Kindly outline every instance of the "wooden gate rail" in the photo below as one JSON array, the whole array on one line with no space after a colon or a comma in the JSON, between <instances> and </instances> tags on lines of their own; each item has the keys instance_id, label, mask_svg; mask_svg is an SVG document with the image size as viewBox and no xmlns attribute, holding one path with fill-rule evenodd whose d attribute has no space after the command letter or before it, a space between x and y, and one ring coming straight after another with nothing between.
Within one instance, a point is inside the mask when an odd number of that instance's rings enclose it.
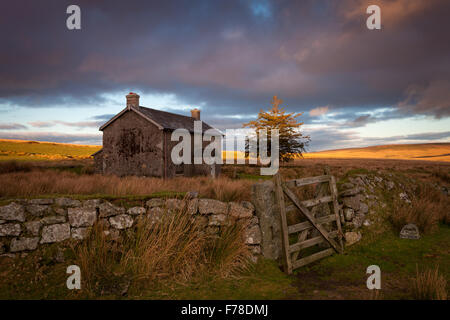
<instances>
[{"instance_id":1,"label":"wooden gate rail","mask_svg":"<svg viewBox=\"0 0 450 320\"><path fill-rule=\"evenodd\" d=\"M327 174L321 176L298 179L283 182L279 173L274 177L276 198L279 208L281 222L283 251L285 271L289 274L295 269L335 253L343 253L342 231L340 223L338 202L337 201L337 190L334 176ZM300 201L294 192L292 192L288 187L300 187L318 183L327 183L329 186L329 191L331 195L324 196L320 196L314 199ZM308 208L323 204L328 204L331 203L334 213L324 216L316 218ZM323 243L328 243L331 247L298 260L297 259L299 252L302 250ZM286 214L287 213L298 209L307 220L303 222L288 226ZM336 221L337 230L328 231L322 225ZM298 233L298 242L291 245L289 242L289 234ZM312 229L317 230L320 235L307 239L308 235ZM292 205L285 206L285 195Z\"/></svg>"}]
</instances>

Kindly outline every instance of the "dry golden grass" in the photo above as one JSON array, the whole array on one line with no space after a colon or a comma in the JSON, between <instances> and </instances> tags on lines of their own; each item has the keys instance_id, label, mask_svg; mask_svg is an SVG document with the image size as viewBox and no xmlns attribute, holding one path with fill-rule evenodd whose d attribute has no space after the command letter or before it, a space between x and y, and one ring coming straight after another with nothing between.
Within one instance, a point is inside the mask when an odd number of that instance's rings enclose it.
<instances>
[{"instance_id":1,"label":"dry golden grass","mask_svg":"<svg viewBox=\"0 0 450 320\"><path fill-rule=\"evenodd\" d=\"M206 177L195 177L191 178L179 177L165 180L160 178L138 177L133 176L123 177L100 175L81 175L70 172L51 170L33 170L29 172L17 172L1 174L0 197L22 197L44 195L91 195L98 194L118 196L135 195L148 195L157 192L179 192L198 191L201 197L212 198L224 201L233 201L246 200L250 198L251 187L252 181L242 180L233 180L225 177L217 179L213 179Z\"/></svg>"},{"instance_id":2,"label":"dry golden grass","mask_svg":"<svg viewBox=\"0 0 450 320\"><path fill-rule=\"evenodd\" d=\"M353 148L315 152L308 153L303 156L306 158L346 158L353 159L357 158L362 159L368 158L377 159L402 159L415 160L420 159L430 161L450 161L450 143L431 143L427 144L413 144L391 145L384 145L361 148Z\"/></svg>"},{"instance_id":3,"label":"dry golden grass","mask_svg":"<svg viewBox=\"0 0 450 320\"><path fill-rule=\"evenodd\" d=\"M244 227L238 224L224 228L218 236L209 235L198 225L191 215L183 209L175 212L166 211L160 223L153 224L145 216L141 216L133 232L129 232L122 238L117 241L108 240L100 225L96 225L87 240L79 243L74 249L76 259L81 269L85 292L92 295L117 294L130 283L139 288L143 288L160 283L184 284L193 279L201 278L214 272L214 276L225 277L237 274L250 265L250 253L242 240Z\"/></svg>"},{"instance_id":4,"label":"dry golden grass","mask_svg":"<svg viewBox=\"0 0 450 320\"><path fill-rule=\"evenodd\" d=\"M434 269L429 269L419 272L417 265L416 266L416 277L413 282L414 286L413 285L414 298L418 300L447 300L447 282L445 276L439 273L439 268L437 267Z\"/></svg>"}]
</instances>

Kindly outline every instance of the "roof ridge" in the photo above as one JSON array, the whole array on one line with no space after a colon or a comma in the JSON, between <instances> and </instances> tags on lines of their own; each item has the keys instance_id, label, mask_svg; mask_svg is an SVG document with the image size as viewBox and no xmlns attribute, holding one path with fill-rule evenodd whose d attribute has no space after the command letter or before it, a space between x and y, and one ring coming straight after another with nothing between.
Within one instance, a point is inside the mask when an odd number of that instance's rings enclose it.
<instances>
[{"instance_id":1,"label":"roof ridge","mask_svg":"<svg viewBox=\"0 0 450 320\"><path fill-rule=\"evenodd\" d=\"M156 111L161 112L167 113L172 115L184 117L194 120L195 120L195 119L189 116L184 115L175 113L162 110L152 108L141 106L138 107L141 108L142 108ZM201 120L200 120L200 121L204 122Z\"/></svg>"}]
</instances>

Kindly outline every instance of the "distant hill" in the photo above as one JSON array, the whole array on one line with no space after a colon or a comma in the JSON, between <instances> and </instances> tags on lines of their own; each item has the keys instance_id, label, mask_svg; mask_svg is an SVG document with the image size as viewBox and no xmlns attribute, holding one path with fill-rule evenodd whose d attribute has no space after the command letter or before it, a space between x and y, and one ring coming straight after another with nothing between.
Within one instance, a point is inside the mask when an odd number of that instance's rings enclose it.
<instances>
[{"instance_id":1,"label":"distant hill","mask_svg":"<svg viewBox=\"0 0 450 320\"><path fill-rule=\"evenodd\" d=\"M0 139L0 160L57 160L80 159L86 159L90 157L90 155L99 150L102 146L82 145L47 142L43 142L20 140L14 140Z\"/></svg>"},{"instance_id":2,"label":"distant hill","mask_svg":"<svg viewBox=\"0 0 450 320\"><path fill-rule=\"evenodd\" d=\"M428 144L416 144L384 145L359 148L351 148L307 153L303 156L310 159L319 158L336 158L359 159L363 158L380 159L397 159L418 160L441 161L450 161L450 143L432 143ZM20 140L16 140L0 139L0 160L57 160L80 159L89 159L90 155L101 149L101 146L68 144L63 143L43 142ZM240 158L244 156L242 152L227 151L223 151L223 154L230 153Z\"/></svg>"},{"instance_id":3,"label":"distant hill","mask_svg":"<svg viewBox=\"0 0 450 320\"><path fill-rule=\"evenodd\" d=\"M450 161L450 143L429 143L427 144L403 144L383 145L359 148L354 148L331 150L307 153L303 156L306 158L345 158L350 159L354 158L389 159L423 160L438 161Z\"/></svg>"}]
</instances>

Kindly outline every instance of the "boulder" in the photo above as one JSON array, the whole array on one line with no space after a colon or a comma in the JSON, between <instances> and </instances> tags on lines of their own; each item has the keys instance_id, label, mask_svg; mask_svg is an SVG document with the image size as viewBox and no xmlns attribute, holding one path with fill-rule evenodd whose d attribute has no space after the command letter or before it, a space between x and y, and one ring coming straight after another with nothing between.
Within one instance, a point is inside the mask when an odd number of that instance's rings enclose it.
<instances>
[{"instance_id":1,"label":"boulder","mask_svg":"<svg viewBox=\"0 0 450 320\"><path fill-rule=\"evenodd\" d=\"M346 190L345 190L339 193L339 196L343 197L347 197L352 196L359 194L362 190L362 189L358 187L350 189Z\"/></svg>"},{"instance_id":2,"label":"boulder","mask_svg":"<svg viewBox=\"0 0 450 320\"><path fill-rule=\"evenodd\" d=\"M91 200L87 200L83 201L83 207L88 208L99 208L100 204L101 206L102 200L100 199L89 199Z\"/></svg>"},{"instance_id":3,"label":"boulder","mask_svg":"<svg viewBox=\"0 0 450 320\"><path fill-rule=\"evenodd\" d=\"M54 207L53 210L57 215L61 216L65 216L67 212L67 209L60 207Z\"/></svg>"},{"instance_id":4,"label":"boulder","mask_svg":"<svg viewBox=\"0 0 450 320\"><path fill-rule=\"evenodd\" d=\"M208 225L211 226L219 226L224 225L227 219L227 216L223 214L214 214L209 216L209 221Z\"/></svg>"},{"instance_id":5,"label":"boulder","mask_svg":"<svg viewBox=\"0 0 450 320\"><path fill-rule=\"evenodd\" d=\"M229 215L238 219L243 218L251 218L253 215L253 210L245 207L235 202L230 202L228 211Z\"/></svg>"},{"instance_id":6,"label":"boulder","mask_svg":"<svg viewBox=\"0 0 450 320\"><path fill-rule=\"evenodd\" d=\"M33 199L29 200L30 205L31 204L40 205L49 205L54 203L54 200L52 199Z\"/></svg>"},{"instance_id":7,"label":"boulder","mask_svg":"<svg viewBox=\"0 0 450 320\"><path fill-rule=\"evenodd\" d=\"M132 207L127 210L127 213L130 215L141 215L146 213L146 209L143 207Z\"/></svg>"},{"instance_id":8,"label":"boulder","mask_svg":"<svg viewBox=\"0 0 450 320\"><path fill-rule=\"evenodd\" d=\"M251 202L247 201L241 201L241 205L245 208L251 210L253 213L255 209L255 208L253 204Z\"/></svg>"},{"instance_id":9,"label":"boulder","mask_svg":"<svg viewBox=\"0 0 450 320\"><path fill-rule=\"evenodd\" d=\"M40 229L42 225L42 222L40 221L29 221L31 222L27 222L24 224L27 231L28 232L34 236L38 236L39 234Z\"/></svg>"},{"instance_id":10,"label":"boulder","mask_svg":"<svg viewBox=\"0 0 450 320\"><path fill-rule=\"evenodd\" d=\"M226 214L227 212L228 207L226 203L217 200L211 199L199 199L199 213L202 214Z\"/></svg>"},{"instance_id":11,"label":"boulder","mask_svg":"<svg viewBox=\"0 0 450 320\"><path fill-rule=\"evenodd\" d=\"M186 213L189 214L193 215L197 214L198 210L198 199L191 199L193 200L189 200L187 207Z\"/></svg>"},{"instance_id":12,"label":"boulder","mask_svg":"<svg viewBox=\"0 0 450 320\"><path fill-rule=\"evenodd\" d=\"M360 194L350 197L347 197L343 198L343 203L345 207L351 208L356 211L360 210L361 196Z\"/></svg>"},{"instance_id":13,"label":"boulder","mask_svg":"<svg viewBox=\"0 0 450 320\"><path fill-rule=\"evenodd\" d=\"M404 226L400 232L400 238L407 239L420 239L420 236L418 227L414 224L408 224Z\"/></svg>"},{"instance_id":14,"label":"boulder","mask_svg":"<svg viewBox=\"0 0 450 320\"><path fill-rule=\"evenodd\" d=\"M119 230L111 229L112 230L107 230L103 231L104 235L109 239L115 241L119 239L120 238L120 234Z\"/></svg>"},{"instance_id":15,"label":"boulder","mask_svg":"<svg viewBox=\"0 0 450 320\"><path fill-rule=\"evenodd\" d=\"M19 236L21 232L21 228L20 224L8 223L4 224L1 224L0 227L0 236Z\"/></svg>"},{"instance_id":16,"label":"boulder","mask_svg":"<svg viewBox=\"0 0 450 320\"><path fill-rule=\"evenodd\" d=\"M349 177L349 181L353 184L357 186L364 186L365 184L361 176L358 176L354 177Z\"/></svg>"},{"instance_id":17,"label":"boulder","mask_svg":"<svg viewBox=\"0 0 450 320\"><path fill-rule=\"evenodd\" d=\"M133 218L130 216L125 214L121 214L121 215L114 216L108 219L112 227L118 229L123 229L130 228L133 224Z\"/></svg>"},{"instance_id":18,"label":"boulder","mask_svg":"<svg viewBox=\"0 0 450 320\"><path fill-rule=\"evenodd\" d=\"M46 205L41 205L34 204L26 206L26 209L32 216L37 217L41 217L45 214L50 212L50 207L49 207Z\"/></svg>"},{"instance_id":19,"label":"boulder","mask_svg":"<svg viewBox=\"0 0 450 320\"><path fill-rule=\"evenodd\" d=\"M362 214L366 214L368 213L368 209L369 209L367 204L363 202L360 203L360 208L358 212Z\"/></svg>"},{"instance_id":20,"label":"boulder","mask_svg":"<svg viewBox=\"0 0 450 320\"><path fill-rule=\"evenodd\" d=\"M183 209L184 202L178 199L168 199L165 201L165 205L168 211L173 212L175 212Z\"/></svg>"},{"instance_id":21,"label":"boulder","mask_svg":"<svg viewBox=\"0 0 450 320\"><path fill-rule=\"evenodd\" d=\"M353 224L355 228L360 228L362 225L365 219L365 215L363 214L358 213L353 219Z\"/></svg>"},{"instance_id":22,"label":"boulder","mask_svg":"<svg viewBox=\"0 0 450 320\"><path fill-rule=\"evenodd\" d=\"M260 224L259 223L259 218L257 216L253 216L250 220L249 224L248 225L248 226L252 226Z\"/></svg>"},{"instance_id":23,"label":"boulder","mask_svg":"<svg viewBox=\"0 0 450 320\"><path fill-rule=\"evenodd\" d=\"M70 238L70 227L69 223L66 223L62 224L55 224L47 226L44 226L42 232L42 237L40 242L41 244L48 243L60 242L69 238Z\"/></svg>"},{"instance_id":24,"label":"boulder","mask_svg":"<svg viewBox=\"0 0 450 320\"><path fill-rule=\"evenodd\" d=\"M343 210L344 216L346 221L351 221L354 217L354 210L350 208L346 208Z\"/></svg>"},{"instance_id":25,"label":"boulder","mask_svg":"<svg viewBox=\"0 0 450 320\"><path fill-rule=\"evenodd\" d=\"M148 200L146 203L146 205L148 208L161 207L164 205L164 200L160 198L155 198Z\"/></svg>"},{"instance_id":26,"label":"boulder","mask_svg":"<svg viewBox=\"0 0 450 320\"><path fill-rule=\"evenodd\" d=\"M96 222L97 218L97 213L95 208L91 208L79 207L77 208L69 208L68 210L68 214L69 222L72 227L87 227L91 226Z\"/></svg>"},{"instance_id":27,"label":"boulder","mask_svg":"<svg viewBox=\"0 0 450 320\"><path fill-rule=\"evenodd\" d=\"M66 220L65 216L48 216L41 219L41 222L46 225L53 224L62 223L66 222Z\"/></svg>"},{"instance_id":28,"label":"boulder","mask_svg":"<svg viewBox=\"0 0 450 320\"><path fill-rule=\"evenodd\" d=\"M67 198L58 198L56 199L55 200L55 204L62 207L77 207L81 205L81 202L78 200Z\"/></svg>"},{"instance_id":29,"label":"boulder","mask_svg":"<svg viewBox=\"0 0 450 320\"><path fill-rule=\"evenodd\" d=\"M261 242L261 232L259 226L256 225L246 229L244 233L245 239L245 243L249 245L253 245L260 244Z\"/></svg>"},{"instance_id":30,"label":"boulder","mask_svg":"<svg viewBox=\"0 0 450 320\"><path fill-rule=\"evenodd\" d=\"M354 184L350 183L343 183L340 187L340 189L345 190L352 189L356 186Z\"/></svg>"},{"instance_id":31,"label":"boulder","mask_svg":"<svg viewBox=\"0 0 450 320\"><path fill-rule=\"evenodd\" d=\"M23 206L15 203L16 202L13 202L8 205L0 207L0 219L4 220L13 221L17 221L24 222L25 220L25 210Z\"/></svg>"},{"instance_id":32,"label":"boulder","mask_svg":"<svg viewBox=\"0 0 450 320\"><path fill-rule=\"evenodd\" d=\"M165 212L161 207L154 207L147 210L147 218L150 224L160 223Z\"/></svg>"},{"instance_id":33,"label":"boulder","mask_svg":"<svg viewBox=\"0 0 450 320\"><path fill-rule=\"evenodd\" d=\"M352 245L361 240L362 237L360 233L358 232L346 232L344 236L345 237L346 245L348 246Z\"/></svg>"},{"instance_id":34,"label":"boulder","mask_svg":"<svg viewBox=\"0 0 450 320\"><path fill-rule=\"evenodd\" d=\"M112 204L111 203L106 201L106 202L103 203L99 205L99 217L109 217L125 213L125 208L117 207Z\"/></svg>"},{"instance_id":35,"label":"boulder","mask_svg":"<svg viewBox=\"0 0 450 320\"><path fill-rule=\"evenodd\" d=\"M86 227L81 227L79 228L72 228L71 231L71 236L73 239L80 240L84 239L88 236L89 232L90 229Z\"/></svg>"},{"instance_id":36,"label":"boulder","mask_svg":"<svg viewBox=\"0 0 450 320\"><path fill-rule=\"evenodd\" d=\"M39 237L27 238L23 237L25 238L14 238L11 240L10 249L11 252L18 252L26 250L34 250L37 248L39 241Z\"/></svg>"}]
</instances>

